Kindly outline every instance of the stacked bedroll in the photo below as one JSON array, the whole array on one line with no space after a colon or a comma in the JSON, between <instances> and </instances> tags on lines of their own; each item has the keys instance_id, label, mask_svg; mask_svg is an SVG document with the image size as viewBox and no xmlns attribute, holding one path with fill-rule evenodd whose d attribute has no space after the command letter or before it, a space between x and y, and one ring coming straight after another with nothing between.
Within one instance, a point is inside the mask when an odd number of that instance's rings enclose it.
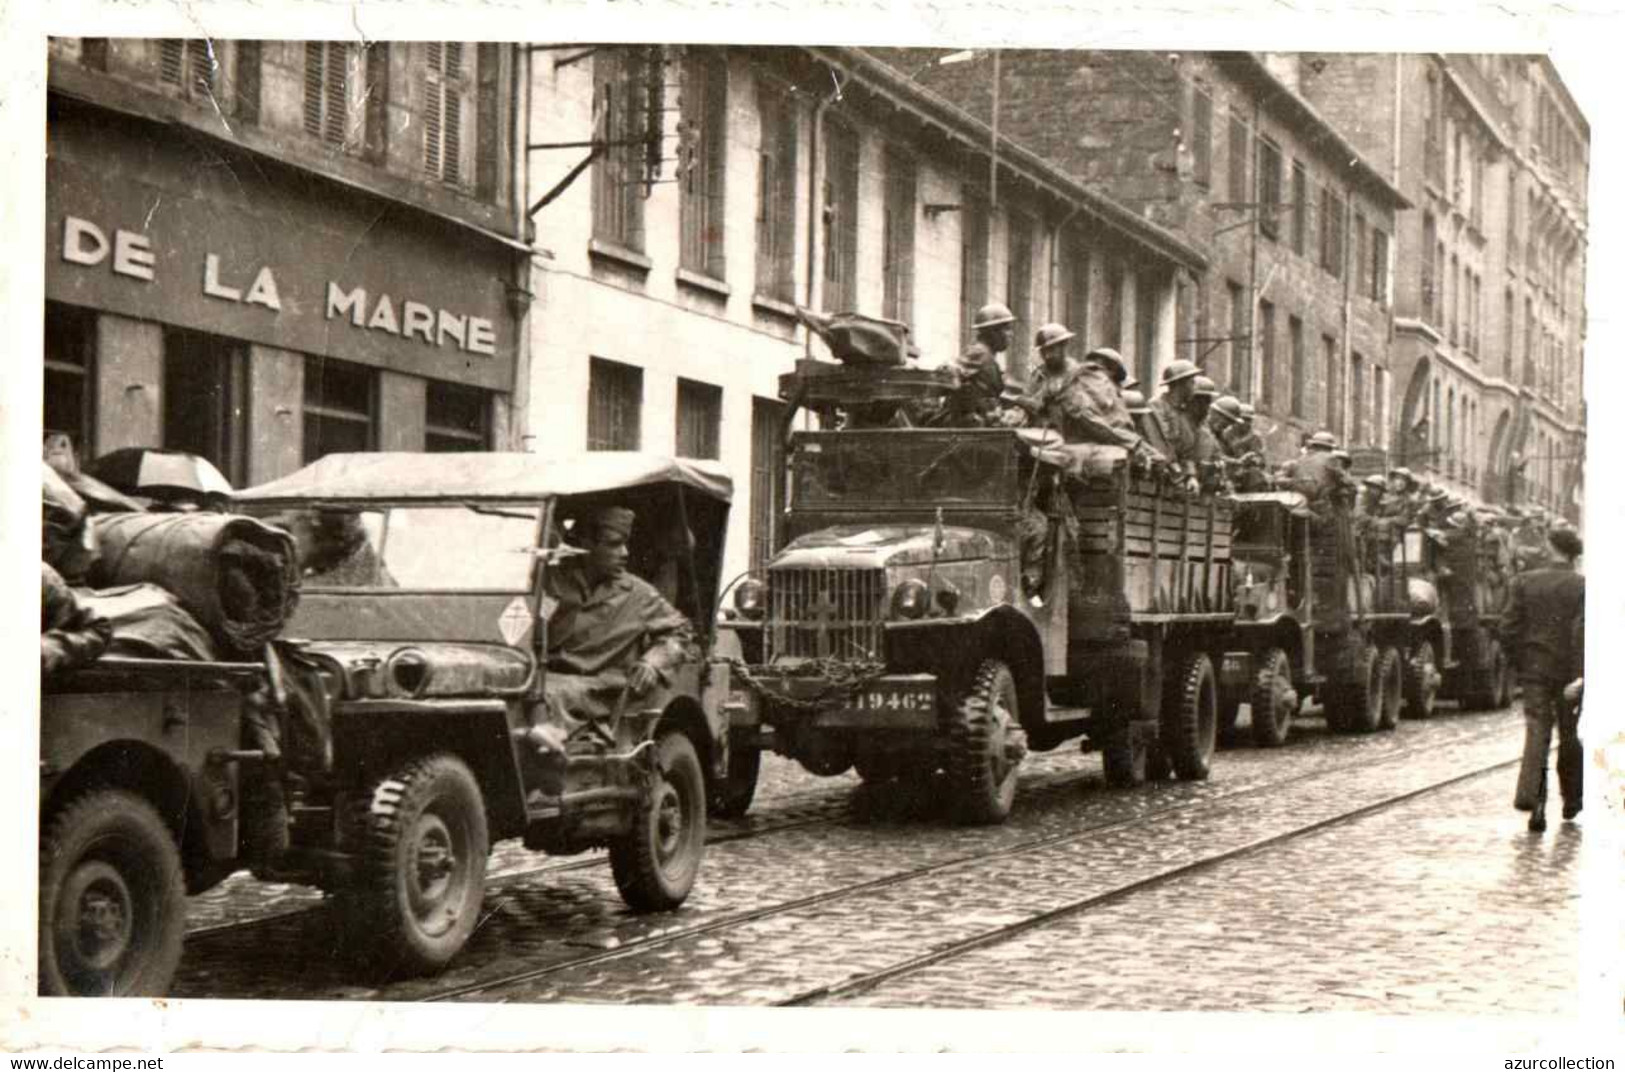
<instances>
[{"instance_id":1,"label":"stacked bedroll","mask_svg":"<svg viewBox=\"0 0 1625 1072\"><path fill-rule=\"evenodd\" d=\"M1184 616L1233 614L1234 610L1231 551L1233 503L1228 497L1188 495L1156 480L1121 469L1108 476L1090 478L1074 484L1071 499L1078 526L1069 564L1069 631L1072 641L1121 639L1135 621L1169 620Z\"/></svg>"}]
</instances>

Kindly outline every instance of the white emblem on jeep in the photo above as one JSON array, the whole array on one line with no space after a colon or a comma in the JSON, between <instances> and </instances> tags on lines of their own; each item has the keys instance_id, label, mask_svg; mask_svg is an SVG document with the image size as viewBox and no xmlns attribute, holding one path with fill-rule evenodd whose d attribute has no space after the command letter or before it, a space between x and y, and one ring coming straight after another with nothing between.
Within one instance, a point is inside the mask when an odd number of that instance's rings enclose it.
<instances>
[{"instance_id":1,"label":"white emblem on jeep","mask_svg":"<svg viewBox=\"0 0 1625 1072\"><path fill-rule=\"evenodd\" d=\"M1002 575L994 574L989 581L989 598L991 603L1000 604L1004 602L1007 592L1006 583Z\"/></svg>"},{"instance_id":2,"label":"white emblem on jeep","mask_svg":"<svg viewBox=\"0 0 1625 1072\"><path fill-rule=\"evenodd\" d=\"M498 627L506 643L510 646L515 646L532 628L532 616L524 599L515 597L499 616Z\"/></svg>"}]
</instances>

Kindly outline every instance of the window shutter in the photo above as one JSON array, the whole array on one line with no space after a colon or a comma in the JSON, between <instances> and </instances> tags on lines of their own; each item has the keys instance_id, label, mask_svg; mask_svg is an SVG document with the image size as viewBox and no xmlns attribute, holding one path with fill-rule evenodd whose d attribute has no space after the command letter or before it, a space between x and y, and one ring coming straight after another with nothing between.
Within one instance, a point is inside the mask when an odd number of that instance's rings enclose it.
<instances>
[{"instance_id":1,"label":"window shutter","mask_svg":"<svg viewBox=\"0 0 1625 1072\"><path fill-rule=\"evenodd\" d=\"M347 46L331 41L325 45L326 59L323 138L335 145L343 145L346 139L348 96Z\"/></svg>"},{"instance_id":2,"label":"window shutter","mask_svg":"<svg viewBox=\"0 0 1625 1072\"><path fill-rule=\"evenodd\" d=\"M160 70L162 82L167 85L180 86L183 80L184 66L185 41L181 39L165 39L160 42Z\"/></svg>"},{"instance_id":3,"label":"window shutter","mask_svg":"<svg viewBox=\"0 0 1625 1072\"><path fill-rule=\"evenodd\" d=\"M322 131L323 74L324 46L319 42L307 42L305 46L305 69L304 128L311 135L321 137Z\"/></svg>"},{"instance_id":4,"label":"window shutter","mask_svg":"<svg viewBox=\"0 0 1625 1072\"><path fill-rule=\"evenodd\" d=\"M375 162L386 160L388 147L388 107L390 91L389 80L389 45L375 41L367 46L365 68L365 145L368 158Z\"/></svg>"},{"instance_id":5,"label":"window shutter","mask_svg":"<svg viewBox=\"0 0 1625 1072\"><path fill-rule=\"evenodd\" d=\"M500 54L498 45L486 43L477 46L477 89L475 127L475 195L486 201L495 200L499 189L500 144L498 83L500 67Z\"/></svg>"},{"instance_id":6,"label":"window shutter","mask_svg":"<svg viewBox=\"0 0 1625 1072\"><path fill-rule=\"evenodd\" d=\"M189 81L187 87L188 93L211 94L214 87L214 65L208 42L200 40L187 41L187 52Z\"/></svg>"},{"instance_id":7,"label":"window shutter","mask_svg":"<svg viewBox=\"0 0 1625 1072\"><path fill-rule=\"evenodd\" d=\"M261 81L261 46L259 41L240 41L236 44L235 67L235 110L239 120L257 124L260 115Z\"/></svg>"}]
</instances>

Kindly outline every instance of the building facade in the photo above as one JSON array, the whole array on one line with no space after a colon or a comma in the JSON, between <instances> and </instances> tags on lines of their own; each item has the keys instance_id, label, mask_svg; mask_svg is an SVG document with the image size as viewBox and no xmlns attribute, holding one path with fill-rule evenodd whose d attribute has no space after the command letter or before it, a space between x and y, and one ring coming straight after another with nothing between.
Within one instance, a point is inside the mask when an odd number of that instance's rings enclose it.
<instances>
[{"instance_id":1,"label":"building facade","mask_svg":"<svg viewBox=\"0 0 1625 1072\"><path fill-rule=\"evenodd\" d=\"M509 406L520 353L528 259L522 216L514 211L513 124L516 87L512 47L436 42L361 45L329 42L87 39L53 39L49 61L44 422L47 433L67 434L85 459L125 446L177 447L207 456L239 487L264 482L334 450L487 450L509 441Z\"/></svg>"},{"instance_id":2,"label":"building facade","mask_svg":"<svg viewBox=\"0 0 1625 1072\"><path fill-rule=\"evenodd\" d=\"M1542 56L1325 53L1276 58L1284 76L1346 132L1418 207L1401 226L1396 291L1396 372L1404 385L1394 433L1395 457L1459 492L1490 502L1537 504L1579 520L1584 468L1583 356L1589 126L1548 59Z\"/></svg>"},{"instance_id":3,"label":"building facade","mask_svg":"<svg viewBox=\"0 0 1625 1072\"><path fill-rule=\"evenodd\" d=\"M1250 53L1111 52L1095 50L1010 50L986 59L914 48L895 58L925 83L991 122L996 88L999 128L1055 164L1193 244L1212 265L1204 279L1188 279L1178 293L1178 356L1196 361L1222 388L1257 406L1268 445L1277 459L1295 456L1303 435L1325 428L1352 447L1388 447L1395 376L1391 358L1393 236L1410 202L1282 77L1268 58ZM1157 366L1137 356L1144 380Z\"/></svg>"},{"instance_id":4,"label":"building facade","mask_svg":"<svg viewBox=\"0 0 1625 1072\"><path fill-rule=\"evenodd\" d=\"M889 318L908 324L923 366L942 365L965 349L975 308L994 299L1010 305L1020 322L1006 374L1022 379L1030 368L1033 331L1046 320L1065 320L1091 341L1171 361L1176 347L1176 294L1206 267L1191 244L1106 198L1008 138L993 153L993 130L867 51L835 48L536 47L529 50L528 187L541 254L536 261L525 442L533 450L640 449L723 459L735 475L736 497L726 556L730 575L760 563L772 548L784 416L777 379L805 355L827 356L796 319L795 306Z\"/></svg>"}]
</instances>

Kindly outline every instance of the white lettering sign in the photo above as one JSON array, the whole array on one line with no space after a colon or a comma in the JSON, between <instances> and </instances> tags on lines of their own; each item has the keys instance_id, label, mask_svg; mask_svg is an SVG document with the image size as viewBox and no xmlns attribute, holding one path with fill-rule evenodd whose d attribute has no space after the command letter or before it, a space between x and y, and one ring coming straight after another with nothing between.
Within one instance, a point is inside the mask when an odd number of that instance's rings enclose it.
<instances>
[{"instance_id":1,"label":"white lettering sign","mask_svg":"<svg viewBox=\"0 0 1625 1072\"><path fill-rule=\"evenodd\" d=\"M106 260L110 244L105 233L92 222L73 216L64 218L63 259L68 262L88 266L96 266ZM149 281L155 278L154 266L156 259L147 236L117 228L111 244L113 254L111 268L116 273Z\"/></svg>"}]
</instances>

